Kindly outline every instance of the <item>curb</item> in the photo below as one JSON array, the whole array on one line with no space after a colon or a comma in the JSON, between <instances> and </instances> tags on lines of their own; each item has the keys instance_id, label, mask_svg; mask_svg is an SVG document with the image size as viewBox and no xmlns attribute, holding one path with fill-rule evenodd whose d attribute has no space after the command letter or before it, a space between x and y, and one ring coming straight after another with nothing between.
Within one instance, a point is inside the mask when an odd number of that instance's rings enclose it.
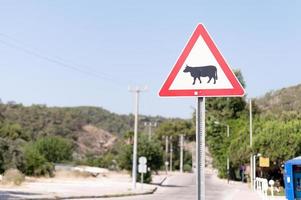
<instances>
[{"instance_id":1,"label":"curb","mask_svg":"<svg viewBox=\"0 0 301 200\"><path fill-rule=\"evenodd\" d=\"M73 196L68 197L64 197L60 198L61 197L55 197L55 199L63 199L61 200L68 199L80 199L97 198L106 198L123 197L131 196L148 195L153 194L157 189L157 187L156 187L152 190L147 192L137 193L132 193L116 194L111 194L95 196L94 195L90 196L81 196L71 197Z\"/></svg>"},{"instance_id":2,"label":"curb","mask_svg":"<svg viewBox=\"0 0 301 200\"><path fill-rule=\"evenodd\" d=\"M150 195L154 193L158 188L156 187L150 191L138 193L123 193L117 194L119 193L114 194L96 195L78 196L63 196L65 197L56 196L52 198L38 198L36 199L43 200L59 200L76 199L86 199L103 198L107 198L122 197L135 196L146 195ZM36 198L32 199L33 200Z\"/></svg>"}]
</instances>

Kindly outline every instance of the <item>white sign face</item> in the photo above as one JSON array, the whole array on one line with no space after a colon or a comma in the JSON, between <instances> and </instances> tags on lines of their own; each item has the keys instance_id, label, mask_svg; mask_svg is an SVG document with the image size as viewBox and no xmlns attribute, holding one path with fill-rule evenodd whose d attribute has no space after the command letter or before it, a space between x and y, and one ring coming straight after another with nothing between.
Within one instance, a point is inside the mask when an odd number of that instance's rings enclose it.
<instances>
[{"instance_id":1,"label":"white sign face","mask_svg":"<svg viewBox=\"0 0 301 200\"><path fill-rule=\"evenodd\" d=\"M147 161L146 157L139 157L139 164L146 164L147 162Z\"/></svg>"},{"instance_id":2,"label":"white sign face","mask_svg":"<svg viewBox=\"0 0 301 200\"><path fill-rule=\"evenodd\" d=\"M170 87L171 90L183 90L188 88L191 89L233 89L233 87L209 48L202 37L199 37L193 47L190 53L184 62L173 82ZM208 81L210 77L201 77L194 82L194 79L189 71L184 72L186 67L191 67L192 71L196 67L208 66L209 65L215 66L216 70L216 75L212 77L209 83Z\"/></svg>"},{"instance_id":3,"label":"white sign face","mask_svg":"<svg viewBox=\"0 0 301 200\"><path fill-rule=\"evenodd\" d=\"M270 180L269 183L269 185L274 186L275 183L274 180Z\"/></svg>"},{"instance_id":4,"label":"white sign face","mask_svg":"<svg viewBox=\"0 0 301 200\"><path fill-rule=\"evenodd\" d=\"M139 164L138 167L138 172L141 173L147 173L147 165L143 164Z\"/></svg>"}]
</instances>

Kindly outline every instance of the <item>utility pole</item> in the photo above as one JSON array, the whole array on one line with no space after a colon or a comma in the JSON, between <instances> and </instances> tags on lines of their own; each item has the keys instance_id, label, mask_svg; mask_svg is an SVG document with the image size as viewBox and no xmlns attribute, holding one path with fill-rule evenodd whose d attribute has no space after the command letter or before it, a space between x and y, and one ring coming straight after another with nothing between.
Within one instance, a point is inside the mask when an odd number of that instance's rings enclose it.
<instances>
[{"instance_id":1,"label":"utility pole","mask_svg":"<svg viewBox=\"0 0 301 200\"><path fill-rule=\"evenodd\" d=\"M172 168L173 154L173 149L172 136L170 136L170 172L172 172Z\"/></svg>"},{"instance_id":2,"label":"utility pole","mask_svg":"<svg viewBox=\"0 0 301 200\"><path fill-rule=\"evenodd\" d=\"M229 151L228 149L227 162L227 179L229 185L230 175L230 162L229 155ZM229 125L225 125L227 126L227 137L229 141L230 132L229 128L230 130Z\"/></svg>"},{"instance_id":3,"label":"utility pole","mask_svg":"<svg viewBox=\"0 0 301 200\"><path fill-rule=\"evenodd\" d=\"M169 136L165 136L165 159L166 173L167 175L168 169L168 148Z\"/></svg>"},{"instance_id":4,"label":"utility pole","mask_svg":"<svg viewBox=\"0 0 301 200\"><path fill-rule=\"evenodd\" d=\"M183 173L183 156L184 142L184 136L182 133L180 136L180 173Z\"/></svg>"},{"instance_id":5,"label":"utility pole","mask_svg":"<svg viewBox=\"0 0 301 200\"><path fill-rule=\"evenodd\" d=\"M134 137L133 154L132 171L132 188L135 189L136 189L136 185L137 167L137 147L138 129L138 122L139 104L139 94L147 89L146 88L142 89L137 86L138 87L132 88L130 88L129 91L134 93L135 95L135 115L134 132Z\"/></svg>"},{"instance_id":6,"label":"utility pole","mask_svg":"<svg viewBox=\"0 0 301 200\"><path fill-rule=\"evenodd\" d=\"M157 123L155 122L151 123L153 122L145 122L144 124L147 128L148 126L148 136L149 142L151 140L152 136L152 127L156 127L157 125Z\"/></svg>"},{"instance_id":7,"label":"utility pole","mask_svg":"<svg viewBox=\"0 0 301 200\"><path fill-rule=\"evenodd\" d=\"M249 129L250 135L250 147L252 150L252 100L250 97L249 104L249 118L250 116L249 123L250 128L249 126L250 131ZM253 186L255 182L254 180L255 180L254 174L253 161L253 157L252 152L251 150L250 161L250 172L251 184L252 188L254 188Z\"/></svg>"}]
</instances>

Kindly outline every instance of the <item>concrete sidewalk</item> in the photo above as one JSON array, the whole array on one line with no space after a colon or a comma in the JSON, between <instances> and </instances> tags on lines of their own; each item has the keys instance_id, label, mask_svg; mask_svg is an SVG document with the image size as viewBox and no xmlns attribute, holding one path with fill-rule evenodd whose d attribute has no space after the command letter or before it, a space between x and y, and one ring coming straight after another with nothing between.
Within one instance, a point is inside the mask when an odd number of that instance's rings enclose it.
<instances>
[{"instance_id":1,"label":"concrete sidewalk","mask_svg":"<svg viewBox=\"0 0 301 200\"><path fill-rule=\"evenodd\" d=\"M158 185L143 184L143 191L141 184L137 183L137 187L134 191L132 188L131 179L129 175L122 174L115 174L108 177L92 178L78 178L73 179L64 178L38 179L34 181L30 182L26 182L20 186L0 186L0 200L23 199L62 199L83 198L90 197L88 198L103 197L113 197L133 195L142 194L148 194L153 193L157 189ZM155 182L161 182L165 177L164 175L154 177Z\"/></svg>"},{"instance_id":2,"label":"concrete sidewalk","mask_svg":"<svg viewBox=\"0 0 301 200\"><path fill-rule=\"evenodd\" d=\"M271 198L273 197L269 197L266 199L264 199L263 196L256 192L251 190L249 184L245 183L230 181L229 185L226 180L220 179L215 175L217 174L207 174L206 176L208 183L208 187L217 188L215 189L219 191L215 193L214 189L212 189L207 192L208 196L209 197L205 199L215 199L217 195L222 196L218 199L225 200L285 200L285 197L277 197Z\"/></svg>"},{"instance_id":3,"label":"concrete sidewalk","mask_svg":"<svg viewBox=\"0 0 301 200\"><path fill-rule=\"evenodd\" d=\"M247 200L258 200L256 199L265 200L285 200L285 197L283 196L278 196L270 197L272 196L264 197L260 192L254 191L252 191L249 184L237 182L233 182L232 184L235 184L235 190L233 193L231 200L242 200L240 199Z\"/></svg>"}]
</instances>

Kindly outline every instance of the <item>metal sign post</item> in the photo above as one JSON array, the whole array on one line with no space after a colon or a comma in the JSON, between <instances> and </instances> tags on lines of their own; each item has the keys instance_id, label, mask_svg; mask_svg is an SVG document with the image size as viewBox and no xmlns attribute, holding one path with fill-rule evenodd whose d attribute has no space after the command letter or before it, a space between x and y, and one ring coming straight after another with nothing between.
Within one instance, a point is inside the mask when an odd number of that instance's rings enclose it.
<instances>
[{"instance_id":1,"label":"metal sign post","mask_svg":"<svg viewBox=\"0 0 301 200\"><path fill-rule=\"evenodd\" d=\"M143 187L144 179L143 181L144 175L143 171L141 174L141 189L143 192Z\"/></svg>"},{"instance_id":2,"label":"metal sign post","mask_svg":"<svg viewBox=\"0 0 301 200\"><path fill-rule=\"evenodd\" d=\"M196 150L197 157L196 155L197 173L197 200L205 200L205 98L203 97L198 97L197 99L196 114Z\"/></svg>"},{"instance_id":3,"label":"metal sign post","mask_svg":"<svg viewBox=\"0 0 301 200\"><path fill-rule=\"evenodd\" d=\"M147 164L146 166L147 161L146 157L140 157L139 160L138 172L141 173L141 188L143 191L143 183L144 173L147 173Z\"/></svg>"},{"instance_id":4,"label":"metal sign post","mask_svg":"<svg viewBox=\"0 0 301 200\"><path fill-rule=\"evenodd\" d=\"M180 143L179 141L180 145L180 173L183 173L183 155L184 151L183 153L184 149L184 136L182 133L180 136Z\"/></svg>"},{"instance_id":5,"label":"metal sign post","mask_svg":"<svg viewBox=\"0 0 301 200\"><path fill-rule=\"evenodd\" d=\"M206 29L201 23L196 28L169 75L163 85L159 93L160 97L178 97L182 96L189 97L197 97L196 116L196 147L197 195L197 200L205 200L205 120L205 97L232 97L230 96L240 97L244 96L245 91L237 78L222 56ZM201 80L205 76L209 78L207 83ZM204 71L209 72L205 75L203 74ZM172 169L172 162L170 162L171 167Z\"/></svg>"}]
</instances>

